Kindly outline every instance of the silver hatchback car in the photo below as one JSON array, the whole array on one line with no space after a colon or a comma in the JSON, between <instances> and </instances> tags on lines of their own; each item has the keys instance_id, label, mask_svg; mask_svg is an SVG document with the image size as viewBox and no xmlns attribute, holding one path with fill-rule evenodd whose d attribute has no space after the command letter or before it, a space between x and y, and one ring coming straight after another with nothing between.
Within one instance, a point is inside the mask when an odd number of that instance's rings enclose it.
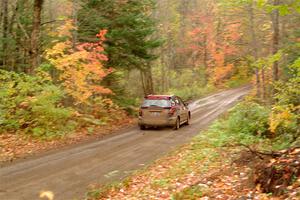
<instances>
[{"instance_id":1,"label":"silver hatchback car","mask_svg":"<svg viewBox=\"0 0 300 200\"><path fill-rule=\"evenodd\" d=\"M181 98L177 96L173 95L149 95L145 97L145 98L140 108L139 115L138 123L141 130L148 128L146 127L168 126L172 127L176 130L180 128L180 125L185 124L189 125L191 117L191 113L187 104L183 102Z\"/></svg>"}]
</instances>

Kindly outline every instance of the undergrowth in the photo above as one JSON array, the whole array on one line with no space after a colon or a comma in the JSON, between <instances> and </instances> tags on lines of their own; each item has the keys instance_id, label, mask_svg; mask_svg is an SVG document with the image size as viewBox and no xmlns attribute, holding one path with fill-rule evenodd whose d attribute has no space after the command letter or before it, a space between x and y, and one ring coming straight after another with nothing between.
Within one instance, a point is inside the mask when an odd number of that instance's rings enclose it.
<instances>
[{"instance_id":1,"label":"undergrowth","mask_svg":"<svg viewBox=\"0 0 300 200\"><path fill-rule=\"evenodd\" d=\"M2 83L0 87L0 127L1 125L0 133L10 132L19 133L24 133L30 136L41 138L50 138L62 136L71 131L76 127L76 123L70 119L74 110L62 106L61 102L64 96L64 92L58 87L51 83L51 81L43 77L26 75L24 74L18 74L14 72L9 72L1 70L0 73L0 82Z\"/></svg>"}]
</instances>

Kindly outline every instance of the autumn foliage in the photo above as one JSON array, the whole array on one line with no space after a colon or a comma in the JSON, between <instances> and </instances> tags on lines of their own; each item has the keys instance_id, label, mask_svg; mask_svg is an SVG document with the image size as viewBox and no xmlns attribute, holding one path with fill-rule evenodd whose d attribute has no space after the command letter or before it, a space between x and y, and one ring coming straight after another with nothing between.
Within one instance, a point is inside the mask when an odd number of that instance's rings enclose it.
<instances>
[{"instance_id":1,"label":"autumn foliage","mask_svg":"<svg viewBox=\"0 0 300 200\"><path fill-rule=\"evenodd\" d=\"M46 52L46 57L55 68L60 71L59 77L59 81L61 81L63 87L67 94L71 96L77 103L84 103L93 95L110 94L113 92L111 90L100 85L101 80L106 76L113 71L112 68L106 69L104 68L102 63L109 60L104 53L103 43L105 40L105 35L108 30L101 30L96 36L98 39L98 41L94 43L84 43L74 44L69 40L61 42L56 43L53 47ZM71 22L67 22L64 26L60 27L59 36L63 37L63 36L67 37L71 35L71 30L75 27L73 27Z\"/></svg>"},{"instance_id":2,"label":"autumn foliage","mask_svg":"<svg viewBox=\"0 0 300 200\"><path fill-rule=\"evenodd\" d=\"M239 29L242 23L238 20L233 21L225 18L221 20L219 14L220 12L217 4L213 4L209 5L211 12L204 11L193 15L192 20L195 22L193 23L200 24L189 33L191 37L191 44L189 50L199 55L199 58L202 58L199 64L202 63L206 66L207 73L211 82L216 85L220 85L223 81L229 78L232 71L237 66L229 59L234 56L238 56L239 50L235 43L240 39L240 34Z\"/></svg>"}]
</instances>

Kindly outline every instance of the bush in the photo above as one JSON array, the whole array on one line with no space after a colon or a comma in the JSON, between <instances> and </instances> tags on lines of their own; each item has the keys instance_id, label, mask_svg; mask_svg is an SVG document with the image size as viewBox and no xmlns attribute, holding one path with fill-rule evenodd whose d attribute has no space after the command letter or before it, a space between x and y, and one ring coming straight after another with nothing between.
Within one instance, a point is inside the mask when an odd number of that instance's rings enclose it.
<instances>
[{"instance_id":1,"label":"bush","mask_svg":"<svg viewBox=\"0 0 300 200\"><path fill-rule=\"evenodd\" d=\"M46 78L38 76L33 76L0 70L0 80L1 84L0 89L0 124L1 128L0 133L9 132L13 132L17 133L22 132L34 137L47 138L51 138L64 135L75 128L75 123L70 120L73 111L71 109L62 107L60 103L64 95L63 91Z\"/></svg>"},{"instance_id":2,"label":"bush","mask_svg":"<svg viewBox=\"0 0 300 200\"><path fill-rule=\"evenodd\" d=\"M300 58L298 58L289 68L291 72L291 76L289 80L284 82L280 81L274 84L276 93L275 96L275 104L273 105L272 112L269 119L270 121L270 130L277 139L276 145L282 148L287 147L291 144L300 139L300 129L299 125L300 121L300 97L299 99L300 93Z\"/></svg>"},{"instance_id":3,"label":"bush","mask_svg":"<svg viewBox=\"0 0 300 200\"><path fill-rule=\"evenodd\" d=\"M165 93L171 94L175 94L183 98L183 100L189 100L198 98L206 95L216 90L216 88L211 84L207 84L207 81L205 75L204 77L205 72L202 67L197 69L184 69L178 70L175 74L175 72L168 74L169 78L169 83L167 84L171 87L169 87L167 92ZM162 80L155 80L155 82L159 82ZM155 89L159 92L159 88Z\"/></svg>"},{"instance_id":4,"label":"bush","mask_svg":"<svg viewBox=\"0 0 300 200\"><path fill-rule=\"evenodd\" d=\"M212 143L217 146L221 146L233 143L251 144L257 142L270 132L268 130L269 127L268 122L268 118L270 111L269 109L260 105L256 103L250 102L242 102L236 106L229 112L227 117L216 122L209 128L208 133L212 135L212 138L217 138L216 140L212 139Z\"/></svg>"},{"instance_id":5,"label":"bush","mask_svg":"<svg viewBox=\"0 0 300 200\"><path fill-rule=\"evenodd\" d=\"M270 109L253 102L247 102L247 101L237 105L235 108L230 111L230 115L228 119L228 127L230 132L239 132L243 134L250 135L255 135L262 136L267 134L268 132L269 125L268 124L268 118L270 113Z\"/></svg>"},{"instance_id":6,"label":"bush","mask_svg":"<svg viewBox=\"0 0 300 200\"><path fill-rule=\"evenodd\" d=\"M197 84L193 84L189 86L185 86L180 88L176 88L170 89L170 91L169 93L175 94L179 96L185 100L191 100L202 97L216 90L216 88L212 86L209 85L204 87L201 87Z\"/></svg>"},{"instance_id":7,"label":"bush","mask_svg":"<svg viewBox=\"0 0 300 200\"><path fill-rule=\"evenodd\" d=\"M216 122L211 126L208 132L212 138L219 138L215 140L211 139L212 143L217 146L221 146L233 143L233 144L238 143L248 145L256 143L257 145L262 140L270 144L274 150L279 150L287 148L294 144L298 144L300 131L299 126L299 114L295 113L295 108L293 107L280 106L277 104L273 105L271 109L253 102L246 102L241 103L236 106L229 112L227 117Z\"/></svg>"},{"instance_id":8,"label":"bush","mask_svg":"<svg viewBox=\"0 0 300 200\"><path fill-rule=\"evenodd\" d=\"M141 101L139 98L134 98L126 97L128 98L121 96L117 96L112 99L114 103L120 107L122 109L127 112L128 115L137 117L138 113L139 106Z\"/></svg>"}]
</instances>

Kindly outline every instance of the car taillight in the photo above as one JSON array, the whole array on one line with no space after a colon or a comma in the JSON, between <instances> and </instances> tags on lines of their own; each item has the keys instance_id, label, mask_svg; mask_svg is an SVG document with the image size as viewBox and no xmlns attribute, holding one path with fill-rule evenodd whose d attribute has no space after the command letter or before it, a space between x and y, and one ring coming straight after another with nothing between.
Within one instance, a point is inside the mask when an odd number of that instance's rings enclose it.
<instances>
[{"instance_id":1,"label":"car taillight","mask_svg":"<svg viewBox=\"0 0 300 200\"><path fill-rule=\"evenodd\" d=\"M143 111L141 110L139 110L139 116L143 117L141 116L143 116Z\"/></svg>"},{"instance_id":2,"label":"car taillight","mask_svg":"<svg viewBox=\"0 0 300 200\"><path fill-rule=\"evenodd\" d=\"M171 107L168 114L170 115L168 116L173 116L175 114L176 108L175 107Z\"/></svg>"}]
</instances>

